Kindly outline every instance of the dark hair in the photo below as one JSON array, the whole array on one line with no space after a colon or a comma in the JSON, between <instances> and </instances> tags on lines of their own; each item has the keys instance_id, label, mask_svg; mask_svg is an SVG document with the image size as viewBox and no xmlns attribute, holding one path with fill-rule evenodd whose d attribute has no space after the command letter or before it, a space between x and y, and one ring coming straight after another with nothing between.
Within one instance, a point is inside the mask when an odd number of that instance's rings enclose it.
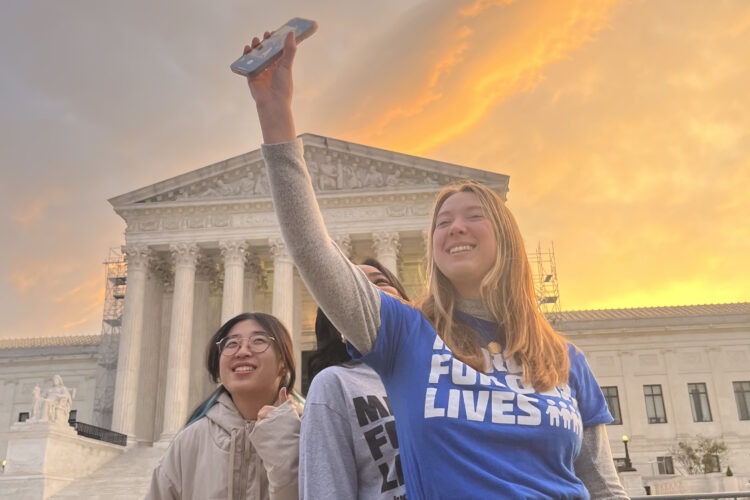
<instances>
[{"instance_id":1,"label":"dark hair","mask_svg":"<svg viewBox=\"0 0 750 500\"><path fill-rule=\"evenodd\" d=\"M227 393L226 389L222 384L204 401L196 407L188 418L185 427L186 427L205 416L208 411L215 405L219 396L223 393Z\"/></svg>"},{"instance_id":2,"label":"dark hair","mask_svg":"<svg viewBox=\"0 0 750 500\"><path fill-rule=\"evenodd\" d=\"M315 331L317 348L309 357L307 365L307 378L308 382L312 382L313 378L321 371L327 367L337 365L351 360L351 359L341 335L320 308L318 308L315 323Z\"/></svg>"},{"instance_id":3,"label":"dark hair","mask_svg":"<svg viewBox=\"0 0 750 500\"><path fill-rule=\"evenodd\" d=\"M206 367L213 382L218 382L220 374L219 362L221 354L216 343L225 338L236 324L248 320L256 321L269 335L275 339L275 344L280 358L286 369L286 374L279 388L284 387L291 393L295 383L296 373L291 336L285 326L273 315L257 312L255 313L242 313L232 318L219 328L209 342L206 360Z\"/></svg>"},{"instance_id":4,"label":"dark hair","mask_svg":"<svg viewBox=\"0 0 750 500\"><path fill-rule=\"evenodd\" d=\"M307 380L309 384L319 372L328 367L344 363L351 360L345 344L340 333L323 312L318 307L315 324L315 331L317 348L309 357L307 365ZM399 293L402 299L409 301L408 296L402 284L394 274L373 257L363 260L362 265L372 266L382 273L390 283Z\"/></svg>"},{"instance_id":5,"label":"dark hair","mask_svg":"<svg viewBox=\"0 0 750 500\"><path fill-rule=\"evenodd\" d=\"M271 315L263 313L242 313L232 318L222 325L210 339L207 347L206 366L212 381L218 383L220 374L219 361L221 354L216 343L225 338L236 324L246 320L256 321L265 331L275 339L278 353L286 368L286 374L279 388L286 387L289 394L294 395L293 389L296 377L296 371L291 337L288 331L278 319ZM222 384L204 401L196 407L187 420L186 427L203 417L216 402L221 393L228 392Z\"/></svg>"},{"instance_id":6,"label":"dark hair","mask_svg":"<svg viewBox=\"0 0 750 500\"><path fill-rule=\"evenodd\" d=\"M409 302L410 300L406 291L399 279L387 268L377 260L373 258L368 258L361 262L361 265L368 265L377 269L385 276L392 286L396 289L403 300Z\"/></svg>"}]
</instances>

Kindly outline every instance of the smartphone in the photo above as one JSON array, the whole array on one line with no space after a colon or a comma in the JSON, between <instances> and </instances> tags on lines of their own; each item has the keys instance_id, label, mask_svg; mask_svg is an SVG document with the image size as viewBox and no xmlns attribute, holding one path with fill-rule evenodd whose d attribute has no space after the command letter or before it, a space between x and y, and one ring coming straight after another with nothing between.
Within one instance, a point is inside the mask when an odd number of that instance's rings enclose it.
<instances>
[{"instance_id":1,"label":"smartphone","mask_svg":"<svg viewBox=\"0 0 750 500\"><path fill-rule=\"evenodd\" d=\"M248 77L253 77L262 72L265 68L276 60L281 56L286 35L292 30L295 34L296 43L299 43L306 38L313 34L317 29L317 22L299 18L293 18L284 25L275 31L269 38L262 40L260 44L231 64L230 69L236 73Z\"/></svg>"}]
</instances>

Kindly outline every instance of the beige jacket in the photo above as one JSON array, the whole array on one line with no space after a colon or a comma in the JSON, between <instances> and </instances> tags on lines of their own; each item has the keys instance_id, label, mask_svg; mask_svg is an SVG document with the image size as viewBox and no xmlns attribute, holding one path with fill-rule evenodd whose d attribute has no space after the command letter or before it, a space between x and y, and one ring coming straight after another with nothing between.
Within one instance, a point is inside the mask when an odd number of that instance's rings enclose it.
<instances>
[{"instance_id":1,"label":"beige jacket","mask_svg":"<svg viewBox=\"0 0 750 500\"><path fill-rule=\"evenodd\" d=\"M290 400L279 406L258 424L243 419L228 393L220 395L215 406L209 410L206 416L184 429L177 435L154 471L150 490L146 499L162 499L297 500L298 496L298 449L300 422L299 411Z\"/></svg>"}]
</instances>

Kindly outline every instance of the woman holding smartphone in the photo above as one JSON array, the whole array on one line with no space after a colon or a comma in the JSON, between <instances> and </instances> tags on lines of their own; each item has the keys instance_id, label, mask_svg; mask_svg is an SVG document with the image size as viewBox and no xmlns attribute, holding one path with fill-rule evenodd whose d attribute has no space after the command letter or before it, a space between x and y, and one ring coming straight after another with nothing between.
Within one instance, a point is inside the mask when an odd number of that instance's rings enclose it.
<instances>
[{"instance_id":1,"label":"woman holding smartphone","mask_svg":"<svg viewBox=\"0 0 750 500\"><path fill-rule=\"evenodd\" d=\"M338 331L319 308L315 324L317 350L309 357L308 376L312 381L308 393L301 429L299 474L300 500L339 498L370 500L391 500L405 496L404 480L398 449L394 420L385 390L378 374L366 364L352 360ZM405 290L397 278L376 259L366 259L359 267L376 287L386 293L404 300L409 300Z\"/></svg>"},{"instance_id":2,"label":"woman holding smartphone","mask_svg":"<svg viewBox=\"0 0 750 500\"><path fill-rule=\"evenodd\" d=\"M604 425L611 421L606 403L582 353L551 328L536 304L530 267L515 220L495 192L470 180L443 189L437 199L428 236L428 288L419 310L377 290L357 267L352 265L328 237L305 166L301 142L296 139L291 109L292 87L292 62L296 48L293 36L287 36L281 60L247 83L255 100L265 143L262 147L277 215L288 247L300 273L321 308L353 346L352 355L368 364L381 376L397 421L400 455L409 499L474 498L536 499L627 498L616 476Z\"/></svg>"},{"instance_id":3,"label":"woman holding smartphone","mask_svg":"<svg viewBox=\"0 0 750 500\"><path fill-rule=\"evenodd\" d=\"M207 354L207 369L212 381L222 383L215 404L201 417L191 423L177 435L154 471L147 499L210 499L296 500L299 496L297 475L300 407L293 401L292 394L295 378L295 368L291 337L282 323L273 316L261 313L243 313L231 319L221 326L209 342Z\"/></svg>"}]
</instances>

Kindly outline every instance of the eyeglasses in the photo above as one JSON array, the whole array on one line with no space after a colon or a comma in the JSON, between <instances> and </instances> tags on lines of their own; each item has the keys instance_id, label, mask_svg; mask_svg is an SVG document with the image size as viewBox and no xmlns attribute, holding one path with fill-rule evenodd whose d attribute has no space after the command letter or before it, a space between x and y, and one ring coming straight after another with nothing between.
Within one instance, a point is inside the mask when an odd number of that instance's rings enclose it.
<instances>
[{"instance_id":1,"label":"eyeglasses","mask_svg":"<svg viewBox=\"0 0 750 500\"><path fill-rule=\"evenodd\" d=\"M266 352L271 344L275 339L266 335L255 335L249 338L233 337L226 337L216 343L221 354L227 356L231 356L237 353L241 346L243 341L247 341L248 350L256 354L260 354Z\"/></svg>"}]
</instances>

